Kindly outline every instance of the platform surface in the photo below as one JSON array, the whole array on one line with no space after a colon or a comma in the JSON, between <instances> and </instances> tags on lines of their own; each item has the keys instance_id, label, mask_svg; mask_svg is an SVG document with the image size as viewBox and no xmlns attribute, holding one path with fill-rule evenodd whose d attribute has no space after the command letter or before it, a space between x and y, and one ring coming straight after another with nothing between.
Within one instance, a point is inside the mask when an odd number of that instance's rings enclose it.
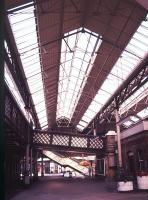
<instances>
[{"instance_id":1,"label":"platform surface","mask_svg":"<svg viewBox=\"0 0 148 200\"><path fill-rule=\"evenodd\" d=\"M100 181L84 179L80 179L57 177L44 177L42 178L40 177L38 182L35 183L28 188L21 191L11 198L11 200L148 200L148 192L140 192L136 191L128 193L119 193L116 191L116 187L114 187L114 185L110 183L108 184L104 181Z\"/></svg>"}]
</instances>

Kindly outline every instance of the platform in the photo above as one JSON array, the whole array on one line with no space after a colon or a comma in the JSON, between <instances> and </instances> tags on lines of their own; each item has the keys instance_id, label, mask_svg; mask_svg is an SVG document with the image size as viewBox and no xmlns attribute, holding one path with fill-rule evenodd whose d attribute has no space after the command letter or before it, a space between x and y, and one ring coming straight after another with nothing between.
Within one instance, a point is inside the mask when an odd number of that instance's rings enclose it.
<instances>
[{"instance_id":1,"label":"platform","mask_svg":"<svg viewBox=\"0 0 148 200\"><path fill-rule=\"evenodd\" d=\"M52 177L44 177L42 178L40 177L39 181L28 188L21 191L11 198L11 200L50 200L102 200L123 200L127 199L134 200L148 200L148 193L146 192L140 192L136 191L129 193L118 193L115 189L114 187L109 187L107 183L104 181L98 181L89 179L75 178Z\"/></svg>"}]
</instances>

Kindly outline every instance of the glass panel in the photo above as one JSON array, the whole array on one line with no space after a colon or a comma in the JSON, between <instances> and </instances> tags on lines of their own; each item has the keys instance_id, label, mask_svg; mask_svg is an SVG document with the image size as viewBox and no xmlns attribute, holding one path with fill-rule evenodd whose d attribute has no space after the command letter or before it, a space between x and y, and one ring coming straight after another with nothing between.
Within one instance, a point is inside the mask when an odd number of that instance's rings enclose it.
<instances>
[{"instance_id":1,"label":"glass panel","mask_svg":"<svg viewBox=\"0 0 148 200\"><path fill-rule=\"evenodd\" d=\"M65 39L62 40L62 49L61 51L66 53L62 53L60 63L62 63L60 67L60 74L59 78L58 95L57 116L57 118L64 116L70 119L71 118L74 111L76 105L82 92L82 90L86 82L86 79L93 65L96 56L95 52L98 51L101 41L99 38L99 35L93 36L91 31L87 30L88 33L84 32L80 32L72 35L71 34L81 30L81 29L76 30L78 31L75 30L66 34L65 35Z\"/></svg>"},{"instance_id":2,"label":"glass panel","mask_svg":"<svg viewBox=\"0 0 148 200\"><path fill-rule=\"evenodd\" d=\"M148 107L144 109L138 113L136 114L143 119L147 117L148 117Z\"/></svg>"},{"instance_id":3,"label":"glass panel","mask_svg":"<svg viewBox=\"0 0 148 200\"><path fill-rule=\"evenodd\" d=\"M126 127L128 127L134 124L133 123L132 121L126 121L128 122L124 122L123 125Z\"/></svg>"},{"instance_id":4,"label":"glass panel","mask_svg":"<svg viewBox=\"0 0 148 200\"><path fill-rule=\"evenodd\" d=\"M96 112L97 113L100 111L101 107L105 104L114 93L128 76L133 72L136 67L141 61L146 54L148 49L147 47L148 45L148 28L147 30L148 25L148 21L144 22L143 21L135 33L123 52L120 57L115 64L104 82L96 95L93 100L84 114L90 117L91 116L92 117L89 122L92 120L95 115L93 114L88 114L90 108ZM142 93L141 89L140 88L136 93L122 104L121 109L121 113L125 112L125 107L130 104L130 106L134 105L137 101L135 100L138 99L142 98L147 94L146 90ZM99 103L100 103L99 107L98 104L94 104L94 100L95 101ZM102 101L103 105L101 105ZM145 87L147 88L146 84ZM82 129L80 130L83 130L83 126Z\"/></svg>"},{"instance_id":5,"label":"glass panel","mask_svg":"<svg viewBox=\"0 0 148 200\"><path fill-rule=\"evenodd\" d=\"M138 104L139 101L148 96L148 82L146 83L138 90L125 101L124 102L120 107L120 111L119 109L121 115L125 112L127 112L130 108L136 104Z\"/></svg>"},{"instance_id":6,"label":"glass panel","mask_svg":"<svg viewBox=\"0 0 148 200\"><path fill-rule=\"evenodd\" d=\"M138 122L140 119L135 116L131 116L130 119L135 122Z\"/></svg>"},{"instance_id":7,"label":"glass panel","mask_svg":"<svg viewBox=\"0 0 148 200\"><path fill-rule=\"evenodd\" d=\"M23 100L16 85L10 72L8 68L6 63L4 64L5 72L5 80L7 84L7 85L9 88L11 92L14 97L20 108L27 120L28 120L28 118L27 113L25 109L25 105ZM32 120L31 114L30 117Z\"/></svg>"},{"instance_id":8,"label":"glass panel","mask_svg":"<svg viewBox=\"0 0 148 200\"><path fill-rule=\"evenodd\" d=\"M81 121L80 120L79 125L83 126L87 126L85 125L89 124L83 121Z\"/></svg>"},{"instance_id":9,"label":"glass panel","mask_svg":"<svg viewBox=\"0 0 148 200\"><path fill-rule=\"evenodd\" d=\"M84 115L82 119L84 121L89 122L90 120L90 118Z\"/></svg>"},{"instance_id":10,"label":"glass panel","mask_svg":"<svg viewBox=\"0 0 148 200\"><path fill-rule=\"evenodd\" d=\"M30 6L29 8L21 9L21 11L18 11L14 12L8 16L9 18L12 29L15 39L20 56L22 63L29 87L35 106L40 123L45 122L43 123L47 124L47 119L46 112L44 95L42 77L40 58L38 45L38 41L36 29L36 22L34 12L34 6ZM39 104L38 103L42 101L42 102L43 103ZM45 110L43 111L41 113L41 110Z\"/></svg>"}]
</instances>

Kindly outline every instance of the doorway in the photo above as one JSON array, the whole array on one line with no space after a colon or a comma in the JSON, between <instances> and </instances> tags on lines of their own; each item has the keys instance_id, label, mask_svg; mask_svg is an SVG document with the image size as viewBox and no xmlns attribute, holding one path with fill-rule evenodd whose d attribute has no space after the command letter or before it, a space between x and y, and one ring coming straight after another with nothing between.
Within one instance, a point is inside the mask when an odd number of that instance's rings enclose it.
<instances>
[{"instance_id":1,"label":"doorway","mask_svg":"<svg viewBox=\"0 0 148 200\"><path fill-rule=\"evenodd\" d=\"M129 175L133 176L134 178L136 175L135 163L134 158L134 153L130 151L129 153L128 151L128 163Z\"/></svg>"}]
</instances>

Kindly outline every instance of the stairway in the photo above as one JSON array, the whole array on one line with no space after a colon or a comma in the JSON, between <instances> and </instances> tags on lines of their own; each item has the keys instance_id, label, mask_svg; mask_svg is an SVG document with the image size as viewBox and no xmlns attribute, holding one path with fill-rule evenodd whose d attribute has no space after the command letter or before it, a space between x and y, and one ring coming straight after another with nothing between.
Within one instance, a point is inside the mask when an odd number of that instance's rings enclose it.
<instances>
[{"instance_id":1,"label":"stairway","mask_svg":"<svg viewBox=\"0 0 148 200\"><path fill-rule=\"evenodd\" d=\"M51 151L45 150L43 150L43 154L46 155L46 156L60 165L66 167L68 167L80 173L85 176L88 176L88 167L83 166L79 165L79 163L69 158L66 158L56 154Z\"/></svg>"}]
</instances>

